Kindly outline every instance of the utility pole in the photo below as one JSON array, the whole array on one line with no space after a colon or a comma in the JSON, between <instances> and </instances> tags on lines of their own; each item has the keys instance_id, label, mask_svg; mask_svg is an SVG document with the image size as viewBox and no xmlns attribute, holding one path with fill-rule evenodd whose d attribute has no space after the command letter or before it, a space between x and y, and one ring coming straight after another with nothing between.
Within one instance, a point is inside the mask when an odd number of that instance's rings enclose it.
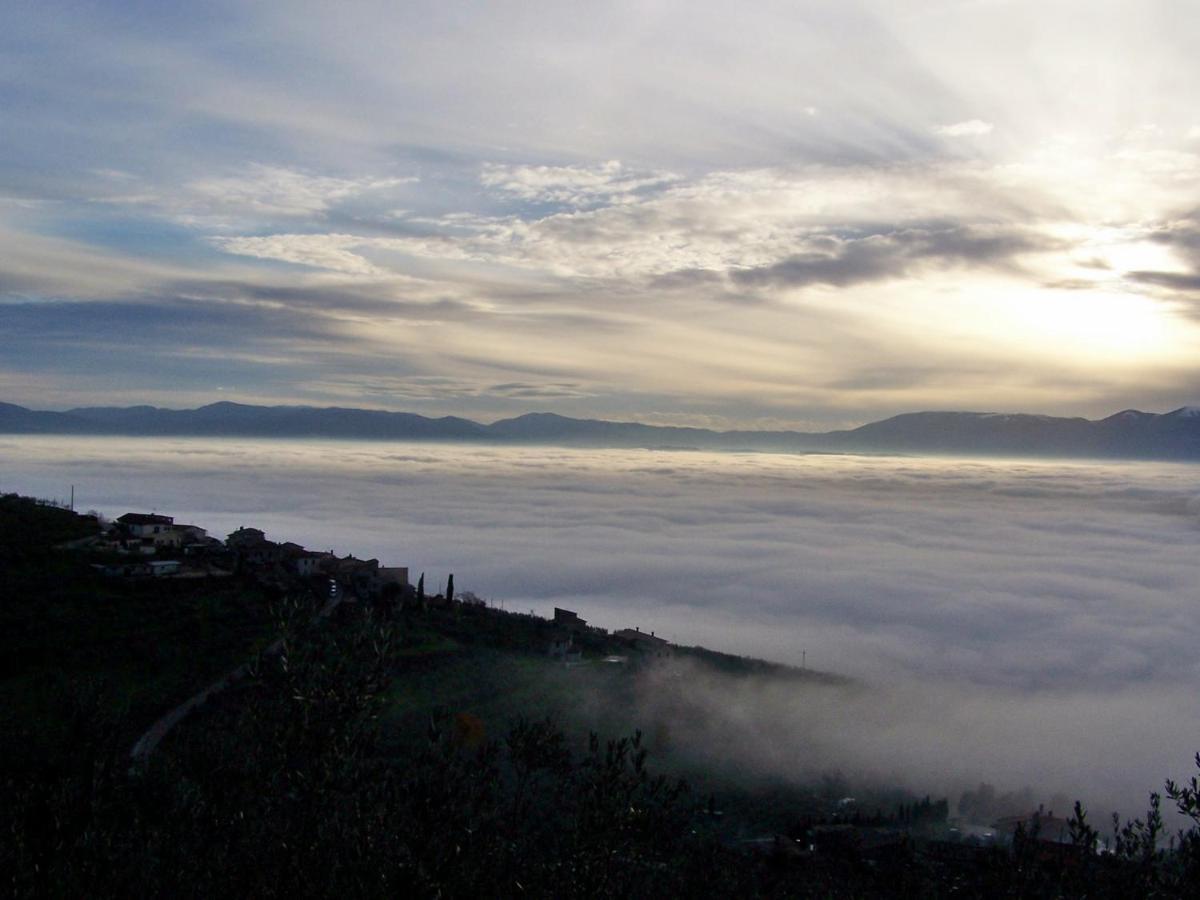
<instances>
[{"instance_id":1,"label":"utility pole","mask_svg":"<svg viewBox=\"0 0 1200 900\"><path fill-rule=\"evenodd\" d=\"M806 669L806 650L802 650L802 669Z\"/></svg>"},{"instance_id":2,"label":"utility pole","mask_svg":"<svg viewBox=\"0 0 1200 900\"><path fill-rule=\"evenodd\" d=\"M74 497L75 491L75 487L72 483L71 488L70 509L73 513L75 508L75 501Z\"/></svg>"}]
</instances>

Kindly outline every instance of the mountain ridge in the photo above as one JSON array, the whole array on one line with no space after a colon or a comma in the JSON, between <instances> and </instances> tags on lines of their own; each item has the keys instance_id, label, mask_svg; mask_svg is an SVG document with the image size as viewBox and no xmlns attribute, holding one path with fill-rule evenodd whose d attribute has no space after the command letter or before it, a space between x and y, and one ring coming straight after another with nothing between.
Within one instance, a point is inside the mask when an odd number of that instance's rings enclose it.
<instances>
[{"instance_id":1,"label":"mountain ridge","mask_svg":"<svg viewBox=\"0 0 1200 900\"><path fill-rule=\"evenodd\" d=\"M851 429L822 432L750 430L719 431L689 426L662 426L636 422L573 418L550 412L532 412L486 424L455 416L430 417L415 413L342 407L266 406L220 401L193 409L174 409L143 405L124 407L79 407L62 412L42 411L0 401L0 433L137 436L256 437L460 441L563 444L608 447L643 447L804 452L912 452L960 454L1200 460L1200 406L1184 406L1161 414L1128 409L1098 420L1037 414L960 411L926 411L903 413Z\"/></svg>"}]
</instances>

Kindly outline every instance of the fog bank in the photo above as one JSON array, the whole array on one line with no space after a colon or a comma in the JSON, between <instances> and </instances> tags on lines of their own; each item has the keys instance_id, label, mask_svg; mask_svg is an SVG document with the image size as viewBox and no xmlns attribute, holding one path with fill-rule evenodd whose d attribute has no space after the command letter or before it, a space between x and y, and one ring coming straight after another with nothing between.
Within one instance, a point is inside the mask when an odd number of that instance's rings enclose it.
<instances>
[{"instance_id":1,"label":"fog bank","mask_svg":"<svg viewBox=\"0 0 1200 900\"><path fill-rule=\"evenodd\" d=\"M568 606L596 625L650 629L677 642L766 657L860 678L873 688L850 699L834 693L797 696L782 685L711 685L711 719L743 721L753 736L740 751L748 765L800 772L833 759L847 775L893 780L919 791L950 793L986 780L1005 790L1032 784L1121 804L1132 814L1164 777L1185 775L1200 744L1200 677L1196 550L1200 521L1200 467L1168 464L1004 461L312 442L93 439L0 437L0 490L64 498L75 483L78 506L114 514L155 509L224 534L243 524L264 528L269 537L410 566L434 590L450 571L458 587L522 610Z\"/></svg>"}]
</instances>

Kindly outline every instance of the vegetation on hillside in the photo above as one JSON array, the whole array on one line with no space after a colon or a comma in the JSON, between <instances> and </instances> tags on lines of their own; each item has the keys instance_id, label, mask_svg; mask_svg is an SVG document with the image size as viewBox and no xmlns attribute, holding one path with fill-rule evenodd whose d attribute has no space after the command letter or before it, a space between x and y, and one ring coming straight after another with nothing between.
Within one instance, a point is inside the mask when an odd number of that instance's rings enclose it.
<instances>
[{"instance_id":1,"label":"vegetation on hillside","mask_svg":"<svg viewBox=\"0 0 1200 900\"><path fill-rule=\"evenodd\" d=\"M1200 880L1200 783L1166 784L1166 796L1194 825L1165 841L1157 796L1143 819L1116 824L1113 852L1099 855L1100 831L1077 805L1068 844L1047 844L1035 831L1019 830L1011 846L978 847L936 839L945 801L909 799L898 811L834 814L783 795L771 817L778 823L764 842L740 843L728 821L767 801L762 793L728 790L718 798L673 776L671 741L624 726L617 715L632 679L623 665L574 670L548 662L543 645L553 626L534 617L399 596L374 604L346 604L329 620L314 615L324 599L301 589L274 599L240 581L216 599L202 581L192 588L101 582L64 559L57 599L70 612L5 641L17 660L0 684L12 705L15 726L0 733L1 878L15 896L377 896L908 896L1085 897L1186 896ZM281 635L280 651L256 658L248 677L213 699L139 764L130 759L131 739L163 706L124 702L112 684L159 683L180 673L170 656L131 661L119 650L141 621L173 654L232 653L255 635ZM4 614L13 626L39 615L36 596L4 594ZM728 677L755 677L763 664L715 655ZM580 685L616 698L610 708L581 707ZM594 633L580 639L598 654L613 650L609 638ZM41 578L26 562L7 568L6 579ZM605 732L579 735L599 708ZM29 688L40 679L55 680L55 699ZM74 660L92 635L95 651ZM162 619L150 614L154 601L167 610ZM172 615L191 623L176 631ZM90 595L101 615L85 610Z\"/></svg>"},{"instance_id":2,"label":"vegetation on hillside","mask_svg":"<svg viewBox=\"0 0 1200 900\"><path fill-rule=\"evenodd\" d=\"M85 694L105 716L121 724L121 738L132 738L162 712L253 655L276 634L272 593L243 578L133 581L103 577L90 566L88 556L55 546L95 533L97 522L61 508L8 494L0 499L0 662L0 734L6 735L6 768L13 772L51 757L73 728L71 709Z\"/></svg>"}]
</instances>

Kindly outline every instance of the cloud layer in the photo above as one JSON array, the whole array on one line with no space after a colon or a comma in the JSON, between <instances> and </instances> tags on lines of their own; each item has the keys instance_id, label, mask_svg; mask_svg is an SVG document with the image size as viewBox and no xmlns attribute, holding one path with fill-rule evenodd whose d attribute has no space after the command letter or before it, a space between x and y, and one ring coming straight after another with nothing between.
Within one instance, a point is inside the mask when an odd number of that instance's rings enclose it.
<instances>
[{"instance_id":1,"label":"cloud layer","mask_svg":"<svg viewBox=\"0 0 1200 900\"><path fill-rule=\"evenodd\" d=\"M983 3L769 2L747 10L725 3L571 4L550 10L503 3L462 15L425 2L402 6L361 0L332 13L319 4L221 4L213 15L97 2L68 16L28 4L5 22L0 114L14 126L0 150L0 312L27 324L21 346L0 357L0 395L38 407L130 401L188 405L222 394L252 401L348 403L485 417L527 411L531 399L490 385L530 384L541 406L558 412L745 426L832 427L917 408L964 407L1101 415L1126 406L1170 408L1195 401L1200 384L1194 194L1200 187L1200 141L1188 86L1200 75L1192 48L1200 17L1188 3ZM115 307L131 325L116 345L90 324ZM136 376L135 357L172 377ZM232 336L225 324L234 315L256 323ZM190 363L229 352L223 370Z\"/></svg>"},{"instance_id":2,"label":"cloud layer","mask_svg":"<svg viewBox=\"0 0 1200 900\"><path fill-rule=\"evenodd\" d=\"M81 448L62 438L4 438L5 489L50 495L73 482L81 503L112 513L154 507L225 533L243 524L265 528L270 536L412 566L434 588L452 571L457 585L516 609L572 608L597 625L652 629L675 640L799 664L860 678L871 687L863 696L795 696L782 686L714 684L704 720L719 731L741 726L758 734L753 764L771 773L839 766L865 779L899 781L921 792L961 790L986 779L1007 790L1026 786L1075 794L1132 811L1165 776L1182 774L1195 751L1200 673L1196 658L1195 542L1200 524L1200 501L1192 466L1018 462L353 444L176 440L154 448L137 441L98 439Z\"/></svg>"}]
</instances>

